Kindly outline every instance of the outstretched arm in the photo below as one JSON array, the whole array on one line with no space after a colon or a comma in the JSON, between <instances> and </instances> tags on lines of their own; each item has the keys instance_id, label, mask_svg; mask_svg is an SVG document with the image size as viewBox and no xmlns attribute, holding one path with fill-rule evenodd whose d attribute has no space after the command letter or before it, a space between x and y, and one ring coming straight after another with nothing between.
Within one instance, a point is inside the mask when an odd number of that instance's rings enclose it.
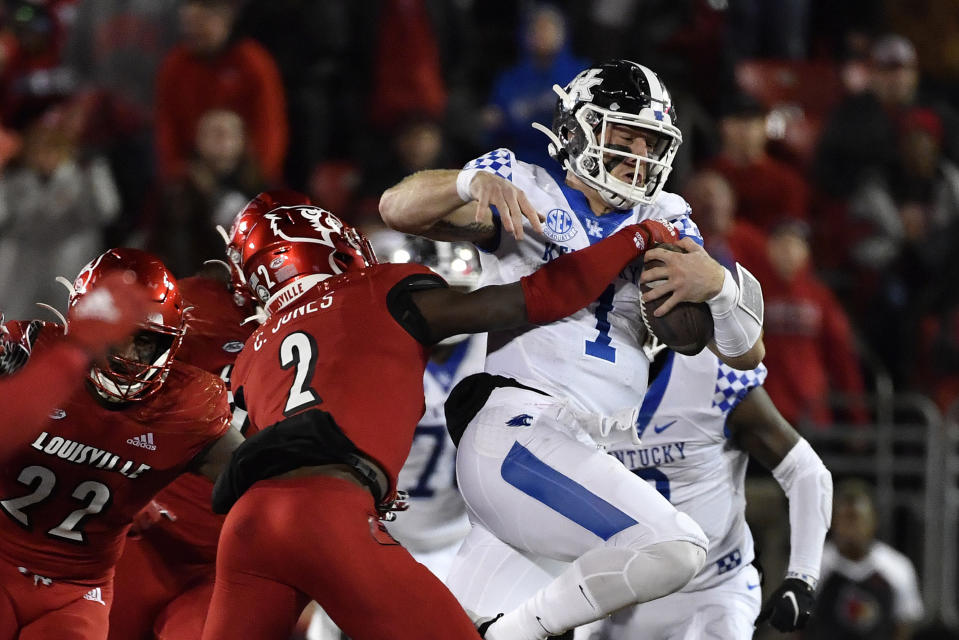
<instances>
[{"instance_id":1,"label":"outstretched arm","mask_svg":"<svg viewBox=\"0 0 959 640\"><path fill-rule=\"evenodd\" d=\"M450 170L434 170L422 171L409 176L383 193L379 205L380 214L387 226L400 231L443 241L467 240L481 244L493 239L497 231L490 206L496 207L505 230L522 239L524 217L529 220L534 230L542 232L540 217L529 202L524 192L507 179L480 169L466 169L462 171Z\"/></svg>"},{"instance_id":2,"label":"outstretched arm","mask_svg":"<svg viewBox=\"0 0 959 640\"><path fill-rule=\"evenodd\" d=\"M824 539L831 523L832 501L832 476L807 441L800 436L781 415L763 388L755 387L737 406L729 416L728 424L734 442L770 470L785 492L789 501L790 543L790 556L787 574L782 584L767 601L757 621L757 625L769 618L774 627L784 632L803 628L814 606L814 591L819 577Z\"/></svg>"},{"instance_id":3,"label":"outstretched arm","mask_svg":"<svg viewBox=\"0 0 959 640\"><path fill-rule=\"evenodd\" d=\"M678 237L673 228L655 220L647 220L638 224L630 225L594 245L559 257L517 283L484 287L469 293L458 293L444 287L413 292L412 298L429 328L429 339L435 342L452 335L500 330L519 327L528 324L546 324L570 315L594 301L625 267L657 242L674 242Z\"/></svg>"},{"instance_id":4,"label":"outstretched arm","mask_svg":"<svg viewBox=\"0 0 959 640\"><path fill-rule=\"evenodd\" d=\"M118 343L135 329L145 313L147 294L140 285L126 281L125 274L113 274L97 284L97 290L85 297L70 310L69 335L54 337L55 343L36 355L32 355L32 347L40 332L61 330L59 325L49 325L41 329L27 328L21 340L0 345L0 354L21 353L16 366L23 369L13 369L13 360L0 356L0 431L6 434L20 434L24 437L32 437L33 429L42 424L49 412L66 399L84 380L84 373L92 361L104 353L110 344Z\"/></svg>"}]
</instances>

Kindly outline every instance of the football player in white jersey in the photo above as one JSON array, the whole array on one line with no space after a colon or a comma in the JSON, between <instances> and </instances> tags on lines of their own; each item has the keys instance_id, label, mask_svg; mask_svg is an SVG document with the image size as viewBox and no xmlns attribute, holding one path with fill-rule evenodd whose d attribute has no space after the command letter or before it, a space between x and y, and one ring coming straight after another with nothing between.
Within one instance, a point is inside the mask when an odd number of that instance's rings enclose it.
<instances>
[{"instance_id":1,"label":"football player in white jersey","mask_svg":"<svg viewBox=\"0 0 959 640\"><path fill-rule=\"evenodd\" d=\"M832 477L808 443L783 418L762 387L767 371L762 365L751 371L733 370L706 351L690 358L662 348L655 357L651 383L642 405L637 424L643 444L610 451L625 466L647 481L679 510L691 516L702 527L710 542L705 567L683 589L660 599L616 612L606 623L601 636L609 640L624 640L641 637L651 640L752 639L755 625L770 617L774 627L785 632L802 628L812 612L825 535L831 521ZM760 579L753 565L753 540L745 519L744 476L750 454L771 471L789 497L791 537L790 559L786 579L770 598L760 617Z\"/></svg>"},{"instance_id":2,"label":"football player in white jersey","mask_svg":"<svg viewBox=\"0 0 959 640\"><path fill-rule=\"evenodd\" d=\"M625 270L592 305L562 321L524 331L489 334L485 372L454 388L446 407L449 428L460 441L456 472L473 527L459 554L470 554L486 536L506 543L518 553L536 554L565 564L562 573L511 611L478 626L492 640L539 640L597 619L625 606L658 598L682 588L704 565L708 540L698 525L604 451L617 441L638 442L634 420L646 389L649 362L641 347L645 334L640 313L640 282L665 281L643 297L667 299L656 313L661 315L681 301L707 301L714 315L714 350L728 365L752 370L762 360L762 294L758 281L739 266L737 278L707 255L685 200L662 189L681 138L668 92L652 70L622 59L582 71L565 89L554 87L559 96L552 131L545 128L557 166L541 167L525 163L503 148L470 162L463 171L424 171L408 177L382 195L379 211L389 227L441 240L471 240L482 250L483 284L510 282L562 254L584 248L631 223L652 218L668 219L679 232L684 254L653 248L646 254L666 264L643 272L641 264ZM496 564L458 561L447 582L464 605L478 616L498 613L469 598L480 589L459 590L458 585L498 581ZM458 567L473 572L470 578L457 574Z\"/></svg>"}]
</instances>

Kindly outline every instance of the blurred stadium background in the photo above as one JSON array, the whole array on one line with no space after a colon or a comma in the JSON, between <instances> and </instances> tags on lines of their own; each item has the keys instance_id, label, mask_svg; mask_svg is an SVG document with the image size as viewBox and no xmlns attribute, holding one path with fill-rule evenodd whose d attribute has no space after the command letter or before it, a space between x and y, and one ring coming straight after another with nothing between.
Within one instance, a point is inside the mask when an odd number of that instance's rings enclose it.
<instances>
[{"instance_id":1,"label":"blurred stadium background","mask_svg":"<svg viewBox=\"0 0 959 640\"><path fill-rule=\"evenodd\" d=\"M178 276L190 275L223 250L213 225L226 224L248 198L269 185L296 188L355 225L376 226L378 194L414 170L456 167L491 148L505 145L530 162L547 163L545 139L528 124L551 121L554 83L565 84L586 63L621 56L656 69L674 96L684 140L667 189L685 195L714 255L738 259L761 275L767 297L768 390L784 413L818 450L837 479L863 478L875 493L878 537L907 555L917 569L925 614L915 626L924 637L959 637L959 589L959 144L959 3L953 0L605 0L544 2L499 0L3 0L0 19L0 307L9 319L37 316L36 301L63 307L66 299L54 276L73 276L87 260L109 246L136 246L157 252ZM771 575L783 569L788 538L784 498L765 472L757 469L750 481L750 517ZM839 604L856 616L880 615L864 600Z\"/></svg>"}]
</instances>

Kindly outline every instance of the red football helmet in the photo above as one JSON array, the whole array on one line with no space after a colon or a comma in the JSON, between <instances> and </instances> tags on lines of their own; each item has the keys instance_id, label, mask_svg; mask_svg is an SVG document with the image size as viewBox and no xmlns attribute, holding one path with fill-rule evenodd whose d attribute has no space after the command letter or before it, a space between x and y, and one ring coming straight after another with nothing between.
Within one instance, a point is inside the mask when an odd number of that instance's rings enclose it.
<instances>
[{"instance_id":1,"label":"red football helmet","mask_svg":"<svg viewBox=\"0 0 959 640\"><path fill-rule=\"evenodd\" d=\"M306 197L294 192L283 192L280 198L273 197L276 192L267 192L254 199L234 220L227 252L231 262L238 268L248 288L265 307L268 314L283 308L316 283L333 276L362 269L377 263L375 256L367 238L327 210L311 204Z\"/></svg>"},{"instance_id":2,"label":"red football helmet","mask_svg":"<svg viewBox=\"0 0 959 640\"><path fill-rule=\"evenodd\" d=\"M151 254L137 249L121 248L109 250L86 265L77 276L69 299L67 319L68 334L73 311L82 299L90 300L97 295L97 284L109 274L126 272L132 274L136 281L147 289L149 298L147 318L134 338L152 346L152 353L145 362L140 358L132 359L114 351L108 355L105 362L98 362L92 366L89 376L91 382L104 398L113 401L127 401L142 400L156 393L167 377L176 352L182 341L186 326L184 303L173 275L160 260Z\"/></svg>"},{"instance_id":3,"label":"red football helmet","mask_svg":"<svg viewBox=\"0 0 959 640\"><path fill-rule=\"evenodd\" d=\"M247 285L246 278L242 269L240 253L234 239L248 232L255 222L267 213L280 206L303 205L312 205L309 197L296 191L283 189L262 192L249 201L239 213L234 217L229 234L223 234L222 228L219 228L227 244L227 265L230 270L234 300L238 307L253 307L256 303L253 293Z\"/></svg>"}]
</instances>

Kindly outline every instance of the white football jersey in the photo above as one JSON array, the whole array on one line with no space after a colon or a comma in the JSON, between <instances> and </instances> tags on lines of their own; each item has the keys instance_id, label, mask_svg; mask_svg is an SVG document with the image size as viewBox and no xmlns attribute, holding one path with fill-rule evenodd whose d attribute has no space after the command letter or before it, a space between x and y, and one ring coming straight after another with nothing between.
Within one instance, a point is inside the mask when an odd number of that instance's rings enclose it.
<instances>
[{"instance_id":1,"label":"white football jersey","mask_svg":"<svg viewBox=\"0 0 959 640\"><path fill-rule=\"evenodd\" d=\"M569 398L583 410L606 415L640 404L646 389L649 363L641 348L645 333L639 307L641 260L626 268L599 298L584 309L560 321L543 326L490 334L486 372L506 376L560 398ZM690 237L702 245L701 234L690 218L690 206L678 195L662 192L654 204L598 216L591 212L584 193L565 185L565 173L558 166L548 169L520 161L507 149L497 149L467 164L467 168L480 168L506 178L523 190L533 207L546 216L543 235L533 232L527 223L524 240L518 243L511 233L501 231L496 249L482 254L482 285L513 283L563 254L590 246L627 225L649 218L669 219L681 236Z\"/></svg>"},{"instance_id":2,"label":"white football jersey","mask_svg":"<svg viewBox=\"0 0 959 640\"><path fill-rule=\"evenodd\" d=\"M749 371L736 370L724 364L708 349L695 356L685 357L668 350L663 368L651 383L642 405L637 425L642 444L638 447L621 449L609 452L637 475L647 480L680 511L690 516L701 526L709 541L707 560L703 569L682 591L695 591L717 585L734 576L754 559L753 541L744 516L745 505L744 484L748 455L729 442L726 421L729 414L751 389L762 384L767 376L764 365Z\"/></svg>"},{"instance_id":3,"label":"white football jersey","mask_svg":"<svg viewBox=\"0 0 959 640\"><path fill-rule=\"evenodd\" d=\"M455 463L456 449L447 432L444 405L450 390L464 377L482 371L487 339L484 334L473 336L457 344L450 358L444 363L429 362L424 376L425 412L416 429L410 453L398 477L398 487L410 494L411 504L409 510L397 514L397 519L387 525L391 533L413 553L433 551L460 541L469 531L470 525L466 515L466 508L455 482Z\"/></svg>"}]
</instances>

